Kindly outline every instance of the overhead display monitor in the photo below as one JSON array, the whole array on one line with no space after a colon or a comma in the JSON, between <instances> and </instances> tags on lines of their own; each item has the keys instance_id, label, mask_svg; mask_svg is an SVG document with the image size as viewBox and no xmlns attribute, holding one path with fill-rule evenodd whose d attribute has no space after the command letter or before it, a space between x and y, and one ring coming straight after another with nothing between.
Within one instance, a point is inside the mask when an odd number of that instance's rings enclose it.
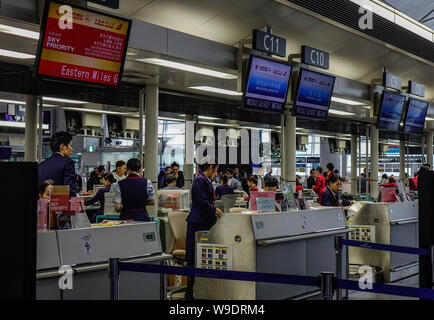
<instances>
[{"instance_id":1,"label":"overhead display monitor","mask_svg":"<svg viewBox=\"0 0 434 320\"><path fill-rule=\"evenodd\" d=\"M314 120L325 120L327 119L336 77L333 76L301 68L296 98L293 110L293 115L297 117L302 117Z\"/></svg>"},{"instance_id":2,"label":"overhead display monitor","mask_svg":"<svg viewBox=\"0 0 434 320\"><path fill-rule=\"evenodd\" d=\"M251 55L248 69L246 89L244 93L243 102L243 108L254 111L271 112L284 113L290 78L292 70L292 66L286 63Z\"/></svg>"},{"instance_id":3,"label":"overhead display monitor","mask_svg":"<svg viewBox=\"0 0 434 320\"><path fill-rule=\"evenodd\" d=\"M429 102L412 98L410 98L409 101L404 123L404 132L408 133L423 134L427 112L429 106Z\"/></svg>"},{"instance_id":4,"label":"overhead display monitor","mask_svg":"<svg viewBox=\"0 0 434 320\"><path fill-rule=\"evenodd\" d=\"M384 91L381 102L380 109L378 114L378 118L377 125L378 130L387 131L391 131L398 132L400 128L401 119L403 114L406 97L403 95L386 91Z\"/></svg>"},{"instance_id":5,"label":"overhead display monitor","mask_svg":"<svg viewBox=\"0 0 434 320\"><path fill-rule=\"evenodd\" d=\"M53 79L96 84L100 85L115 86L119 84L124 64L132 21L96 11L47 0L41 24L41 32L35 70L36 76Z\"/></svg>"}]
</instances>

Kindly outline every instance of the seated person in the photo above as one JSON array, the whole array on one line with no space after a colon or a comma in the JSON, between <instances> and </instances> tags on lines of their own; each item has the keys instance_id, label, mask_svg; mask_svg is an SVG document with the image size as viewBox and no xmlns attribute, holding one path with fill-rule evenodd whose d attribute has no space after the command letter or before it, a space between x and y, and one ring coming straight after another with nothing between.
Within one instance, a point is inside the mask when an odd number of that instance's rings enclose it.
<instances>
[{"instance_id":1,"label":"seated person","mask_svg":"<svg viewBox=\"0 0 434 320\"><path fill-rule=\"evenodd\" d=\"M234 189L230 186L228 184L228 177L227 175L223 175L221 178L221 184L218 186L217 187L215 191L215 198L218 200L220 200L223 195L228 194L234 194Z\"/></svg>"},{"instance_id":2,"label":"seated person","mask_svg":"<svg viewBox=\"0 0 434 320\"><path fill-rule=\"evenodd\" d=\"M112 175L108 174L104 179L103 182L104 188L99 189L97 193L90 199L85 201L85 206L88 206L98 202L100 203L100 207L96 212L96 213L92 215L92 221L95 222L97 214L98 215L104 215L104 210L105 196L104 198L105 193L110 192L111 184L116 183L116 179Z\"/></svg>"},{"instance_id":3,"label":"seated person","mask_svg":"<svg viewBox=\"0 0 434 320\"><path fill-rule=\"evenodd\" d=\"M228 182L227 182L229 186L231 186L233 190L242 190L241 182L234 178L233 177L233 170L229 168L226 171L226 175L228 178Z\"/></svg>"},{"instance_id":4,"label":"seated person","mask_svg":"<svg viewBox=\"0 0 434 320\"><path fill-rule=\"evenodd\" d=\"M339 190L341 183L340 177L339 176L335 174L329 179L329 184L326 188L321 197L321 204L322 206L333 207L343 206L344 210L348 210L349 206L353 204L355 202L344 199L341 199L340 195L339 194Z\"/></svg>"},{"instance_id":5,"label":"seated person","mask_svg":"<svg viewBox=\"0 0 434 320\"><path fill-rule=\"evenodd\" d=\"M257 180L256 176L250 176L247 181L247 182L249 189L249 196L251 191L259 191L257 187ZM244 197L246 198L241 198L239 199L244 200L249 201L250 197Z\"/></svg>"},{"instance_id":6,"label":"seated person","mask_svg":"<svg viewBox=\"0 0 434 320\"><path fill-rule=\"evenodd\" d=\"M414 175L414 178L410 179L409 180L409 185L410 191L417 191L418 178L418 174L417 171Z\"/></svg>"},{"instance_id":7,"label":"seated person","mask_svg":"<svg viewBox=\"0 0 434 320\"><path fill-rule=\"evenodd\" d=\"M264 183L264 190L262 191L271 191L276 192L276 191L278 187L278 182L276 178L272 177L266 179Z\"/></svg>"},{"instance_id":8,"label":"seated person","mask_svg":"<svg viewBox=\"0 0 434 320\"><path fill-rule=\"evenodd\" d=\"M390 176L388 180L388 183L386 184L380 184L381 187L392 188L398 188L397 184L393 176Z\"/></svg>"},{"instance_id":9,"label":"seated person","mask_svg":"<svg viewBox=\"0 0 434 320\"><path fill-rule=\"evenodd\" d=\"M50 186L53 185L54 185L54 181L50 179L46 180L41 184L41 185L39 189L39 199L49 199L50 197Z\"/></svg>"},{"instance_id":10,"label":"seated person","mask_svg":"<svg viewBox=\"0 0 434 320\"><path fill-rule=\"evenodd\" d=\"M160 190L180 190L182 189L176 186L177 182L177 179L175 175L171 173L166 176L165 181L167 184L168 185L164 187Z\"/></svg>"}]
</instances>

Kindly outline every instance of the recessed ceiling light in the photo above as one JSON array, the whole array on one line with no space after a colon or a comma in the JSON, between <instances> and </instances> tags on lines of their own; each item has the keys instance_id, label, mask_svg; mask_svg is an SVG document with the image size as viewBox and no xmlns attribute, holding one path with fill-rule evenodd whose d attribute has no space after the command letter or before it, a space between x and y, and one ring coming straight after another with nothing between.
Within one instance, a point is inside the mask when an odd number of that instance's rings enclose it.
<instances>
[{"instance_id":1,"label":"recessed ceiling light","mask_svg":"<svg viewBox=\"0 0 434 320\"><path fill-rule=\"evenodd\" d=\"M330 108L329 113L337 115L348 116L356 116L356 114L342 111L338 110L331 109Z\"/></svg>"},{"instance_id":2,"label":"recessed ceiling light","mask_svg":"<svg viewBox=\"0 0 434 320\"><path fill-rule=\"evenodd\" d=\"M33 55L27 54L19 52L2 49L0 49L0 56L3 56L18 59L33 59L36 57Z\"/></svg>"},{"instance_id":3,"label":"recessed ceiling light","mask_svg":"<svg viewBox=\"0 0 434 320\"><path fill-rule=\"evenodd\" d=\"M36 32L25 29L19 28L14 27L2 24L0 24L0 32L19 36L33 39L38 40L40 36L39 32Z\"/></svg>"},{"instance_id":4,"label":"recessed ceiling light","mask_svg":"<svg viewBox=\"0 0 434 320\"><path fill-rule=\"evenodd\" d=\"M176 62L155 58L144 58L142 59L134 59L137 61L156 65L190 72L196 73L208 76L220 78L225 79L237 79L238 77L234 75L226 73L216 71L209 69Z\"/></svg>"},{"instance_id":5,"label":"recessed ceiling light","mask_svg":"<svg viewBox=\"0 0 434 320\"><path fill-rule=\"evenodd\" d=\"M209 92L227 95L238 96L242 96L243 94L244 93L240 92L229 90L218 88L207 86L196 86L194 87L188 87L191 89Z\"/></svg>"}]
</instances>

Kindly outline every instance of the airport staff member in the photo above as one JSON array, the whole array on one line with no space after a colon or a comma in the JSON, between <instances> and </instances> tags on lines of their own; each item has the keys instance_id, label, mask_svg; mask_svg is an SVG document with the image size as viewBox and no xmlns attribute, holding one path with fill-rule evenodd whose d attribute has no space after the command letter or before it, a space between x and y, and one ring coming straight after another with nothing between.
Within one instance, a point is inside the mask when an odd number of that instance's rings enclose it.
<instances>
[{"instance_id":1,"label":"airport staff member","mask_svg":"<svg viewBox=\"0 0 434 320\"><path fill-rule=\"evenodd\" d=\"M323 174L322 175L323 170L321 166L320 165L317 169L316 174L317 175L315 185L312 189L318 196L318 203L322 204L321 203L321 201L322 193L325 191L326 187L326 180Z\"/></svg>"},{"instance_id":2,"label":"airport staff member","mask_svg":"<svg viewBox=\"0 0 434 320\"><path fill-rule=\"evenodd\" d=\"M346 210L347 210L349 206L353 204L355 202L344 199L341 199L339 194L339 190L341 183L340 177L339 176L335 174L335 175L331 176L329 180L329 184L326 188L324 192L322 194L321 200L321 204L322 206L333 207L343 206L345 211Z\"/></svg>"},{"instance_id":3,"label":"airport staff member","mask_svg":"<svg viewBox=\"0 0 434 320\"><path fill-rule=\"evenodd\" d=\"M67 132L56 132L53 136L50 142L50 146L53 153L51 157L39 164L38 169L38 185L40 185L47 180L53 180L53 185L69 185L70 189L70 197L75 197L77 184L74 161L70 158L73 152L72 143L72 135Z\"/></svg>"},{"instance_id":4,"label":"airport staff member","mask_svg":"<svg viewBox=\"0 0 434 320\"><path fill-rule=\"evenodd\" d=\"M127 161L127 169L129 173L127 178L118 182L115 188L115 207L116 211L120 212L120 220L150 221L147 211L146 206L155 204L155 192L151 182L149 179L141 178L140 174L142 170L140 159L133 158Z\"/></svg>"},{"instance_id":5,"label":"airport staff member","mask_svg":"<svg viewBox=\"0 0 434 320\"><path fill-rule=\"evenodd\" d=\"M200 231L210 230L216 222L218 217L223 217L223 212L214 206L214 189L211 180L215 177L218 166L219 165L208 159L204 164L199 165L199 172L193 182L191 194L192 198L192 208L187 220L186 247L186 260L188 266L193 267L195 262L194 260L195 244L195 232ZM193 299L193 293L194 277L188 277L187 284L186 299Z\"/></svg>"},{"instance_id":6,"label":"airport staff member","mask_svg":"<svg viewBox=\"0 0 434 320\"><path fill-rule=\"evenodd\" d=\"M100 207L92 217L92 221L95 222L96 220L96 216L99 215L104 215L105 195L105 193L110 192L111 186L113 184L117 182L113 176L114 175L109 174L104 178L103 183L104 187L98 190L98 192L90 199L85 201L85 206L89 206L97 202L101 203L100 204Z\"/></svg>"},{"instance_id":7,"label":"airport staff member","mask_svg":"<svg viewBox=\"0 0 434 320\"><path fill-rule=\"evenodd\" d=\"M118 182L126 178L125 173L127 169L126 167L126 163L122 160L120 160L116 162L116 170L115 170L109 174L112 175L115 180L115 182Z\"/></svg>"},{"instance_id":8,"label":"airport staff member","mask_svg":"<svg viewBox=\"0 0 434 320\"><path fill-rule=\"evenodd\" d=\"M234 191L232 187L228 185L228 179L227 175L223 175L221 179L221 183L215 190L215 196L216 200L220 200L221 199L223 195L230 194L234 194Z\"/></svg>"}]
</instances>

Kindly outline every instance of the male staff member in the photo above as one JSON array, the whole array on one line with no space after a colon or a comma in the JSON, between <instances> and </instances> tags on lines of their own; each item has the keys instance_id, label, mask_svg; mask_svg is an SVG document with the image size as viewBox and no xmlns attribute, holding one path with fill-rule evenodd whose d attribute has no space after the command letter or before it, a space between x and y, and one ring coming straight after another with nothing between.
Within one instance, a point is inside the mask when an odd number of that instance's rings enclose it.
<instances>
[{"instance_id":1,"label":"male staff member","mask_svg":"<svg viewBox=\"0 0 434 320\"><path fill-rule=\"evenodd\" d=\"M142 178L140 175L142 170L140 159L133 158L128 161L126 166L129 173L127 178L118 182L115 188L115 207L116 211L120 212L120 220L150 221L150 219L147 212L146 205L154 205L155 193L154 189L150 180Z\"/></svg>"},{"instance_id":2,"label":"male staff member","mask_svg":"<svg viewBox=\"0 0 434 320\"><path fill-rule=\"evenodd\" d=\"M87 183L87 188L88 192L93 190L94 185L103 185L103 181L105 172L105 169L103 165L99 165L97 169L97 174L95 175L91 175L88 182Z\"/></svg>"},{"instance_id":3,"label":"male staff member","mask_svg":"<svg viewBox=\"0 0 434 320\"><path fill-rule=\"evenodd\" d=\"M42 185L44 181L51 179L54 185L69 185L70 189L70 197L75 197L77 184L74 162L70 158L73 152L72 143L72 135L66 132L56 132L51 139L50 145L53 155L48 159L40 163L38 167L38 185Z\"/></svg>"}]
</instances>

